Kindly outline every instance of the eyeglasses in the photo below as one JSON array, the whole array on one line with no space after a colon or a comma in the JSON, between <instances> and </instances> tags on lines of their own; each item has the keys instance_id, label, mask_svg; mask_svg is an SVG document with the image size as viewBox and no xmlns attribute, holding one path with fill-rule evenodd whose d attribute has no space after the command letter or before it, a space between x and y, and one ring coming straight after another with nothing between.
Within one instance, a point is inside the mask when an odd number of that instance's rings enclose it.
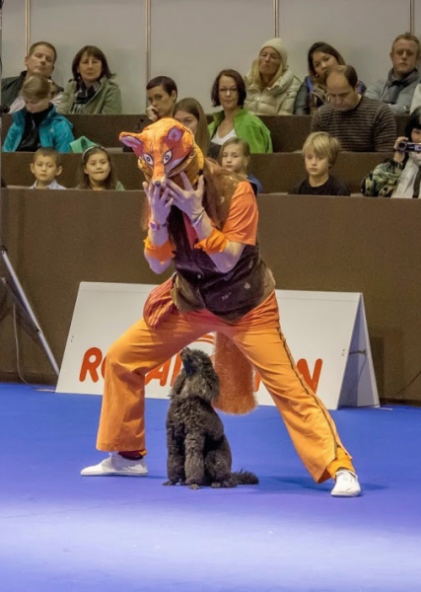
<instances>
[{"instance_id":1,"label":"eyeglasses","mask_svg":"<svg viewBox=\"0 0 421 592\"><path fill-rule=\"evenodd\" d=\"M232 94L237 92L238 89L235 87L231 87L233 88L219 88L219 93L225 94L232 93Z\"/></svg>"}]
</instances>

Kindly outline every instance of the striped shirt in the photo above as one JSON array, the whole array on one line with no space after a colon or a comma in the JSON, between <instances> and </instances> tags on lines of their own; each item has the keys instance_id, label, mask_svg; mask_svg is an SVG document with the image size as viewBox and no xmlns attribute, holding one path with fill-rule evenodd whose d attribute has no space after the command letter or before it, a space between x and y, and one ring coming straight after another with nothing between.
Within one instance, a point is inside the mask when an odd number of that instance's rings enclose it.
<instances>
[{"instance_id":1,"label":"striped shirt","mask_svg":"<svg viewBox=\"0 0 421 592\"><path fill-rule=\"evenodd\" d=\"M392 152L396 137L396 122L393 114L389 107L380 101L363 96L357 106L349 111L342 111L329 104L322 106L314 115L311 124L311 131L325 131L340 141L342 150L358 152Z\"/></svg>"},{"instance_id":2,"label":"striped shirt","mask_svg":"<svg viewBox=\"0 0 421 592\"><path fill-rule=\"evenodd\" d=\"M54 179L45 189L54 190L63 190L67 188L61 185ZM32 186L28 187L31 189L38 189L37 181L35 181L35 182Z\"/></svg>"}]
</instances>

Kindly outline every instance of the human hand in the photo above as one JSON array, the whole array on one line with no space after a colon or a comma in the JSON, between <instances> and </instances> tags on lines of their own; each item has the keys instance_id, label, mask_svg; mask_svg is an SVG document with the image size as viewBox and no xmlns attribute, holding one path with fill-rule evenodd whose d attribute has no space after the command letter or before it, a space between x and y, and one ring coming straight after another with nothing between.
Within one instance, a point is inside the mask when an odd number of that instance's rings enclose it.
<instances>
[{"instance_id":1,"label":"human hand","mask_svg":"<svg viewBox=\"0 0 421 592\"><path fill-rule=\"evenodd\" d=\"M156 185L152 182L148 183L144 182L143 185L144 190L148 199L152 218L157 224L161 226L166 223L173 201L169 194L169 189L167 186L163 187L160 185Z\"/></svg>"},{"instance_id":2,"label":"human hand","mask_svg":"<svg viewBox=\"0 0 421 592\"><path fill-rule=\"evenodd\" d=\"M156 122L159 118L158 112L156 108L151 105L149 105L146 109L146 114L149 120L153 122Z\"/></svg>"},{"instance_id":3,"label":"human hand","mask_svg":"<svg viewBox=\"0 0 421 592\"><path fill-rule=\"evenodd\" d=\"M200 175L196 190L193 188L186 174L183 171L180 175L183 181L184 190L168 178L167 185L169 189L169 194L173 201L173 204L176 206L188 216L190 220L194 220L196 218L202 213L203 209L204 179L203 175Z\"/></svg>"},{"instance_id":4,"label":"human hand","mask_svg":"<svg viewBox=\"0 0 421 592\"><path fill-rule=\"evenodd\" d=\"M405 158L405 152L399 151L398 148L399 143L403 141L408 141L408 138L406 137L401 136L396 139L394 146L395 153L394 154L393 160L399 164L403 162Z\"/></svg>"}]
</instances>

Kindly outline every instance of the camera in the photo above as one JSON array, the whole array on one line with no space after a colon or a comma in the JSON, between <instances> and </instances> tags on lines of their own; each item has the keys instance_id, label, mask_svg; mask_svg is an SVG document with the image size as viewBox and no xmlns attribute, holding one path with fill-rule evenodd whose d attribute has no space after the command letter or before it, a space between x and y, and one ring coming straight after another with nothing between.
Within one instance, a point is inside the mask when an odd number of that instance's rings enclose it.
<instances>
[{"instance_id":1,"label":"camera","mask_svg":"<svg viewBox=\"0 0 421 592\"><path fill-rule=\"evenodd\" d=\"M402 152L421 152L421 145L420 143L410 142L403 140L398 143L397 147L397 151Z\"/></svg>"}]
</instances>

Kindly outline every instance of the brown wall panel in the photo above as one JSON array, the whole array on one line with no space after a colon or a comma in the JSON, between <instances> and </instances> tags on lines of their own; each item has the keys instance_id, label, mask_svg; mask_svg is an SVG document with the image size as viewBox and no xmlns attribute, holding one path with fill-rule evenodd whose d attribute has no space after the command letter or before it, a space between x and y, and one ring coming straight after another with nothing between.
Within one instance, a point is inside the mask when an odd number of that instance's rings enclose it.
<instances>
[{"instance_id":1,"label":"brown wall panel","mask_svg":"<svg viewBox=\"0 0 421 592\"><path fill-rule=\"evenodd\" d=\"M279 289L363 292L364 296L376 372L382 400L421 402L421 379L405 388L421 368L421 316L418 311L421 300L420 268L421 204L418 200L375 200L364 198L340 198L297 196L266 195L259 197L260 217L260 236L263 254L274 273ZM3 191L2 231L9 255L58 361L62 358L80 281L106 281L144 283L157 283L161 280L149 270L142 256L142 235L139 222L144 195L140 192L50 192L8 189ZM18 324L25 376L55 380L48 361L38 344ZM0 375L17 378L12 320L0 287L0 302L6 317L0 325Z\"/></svg>"}]
</instances>

